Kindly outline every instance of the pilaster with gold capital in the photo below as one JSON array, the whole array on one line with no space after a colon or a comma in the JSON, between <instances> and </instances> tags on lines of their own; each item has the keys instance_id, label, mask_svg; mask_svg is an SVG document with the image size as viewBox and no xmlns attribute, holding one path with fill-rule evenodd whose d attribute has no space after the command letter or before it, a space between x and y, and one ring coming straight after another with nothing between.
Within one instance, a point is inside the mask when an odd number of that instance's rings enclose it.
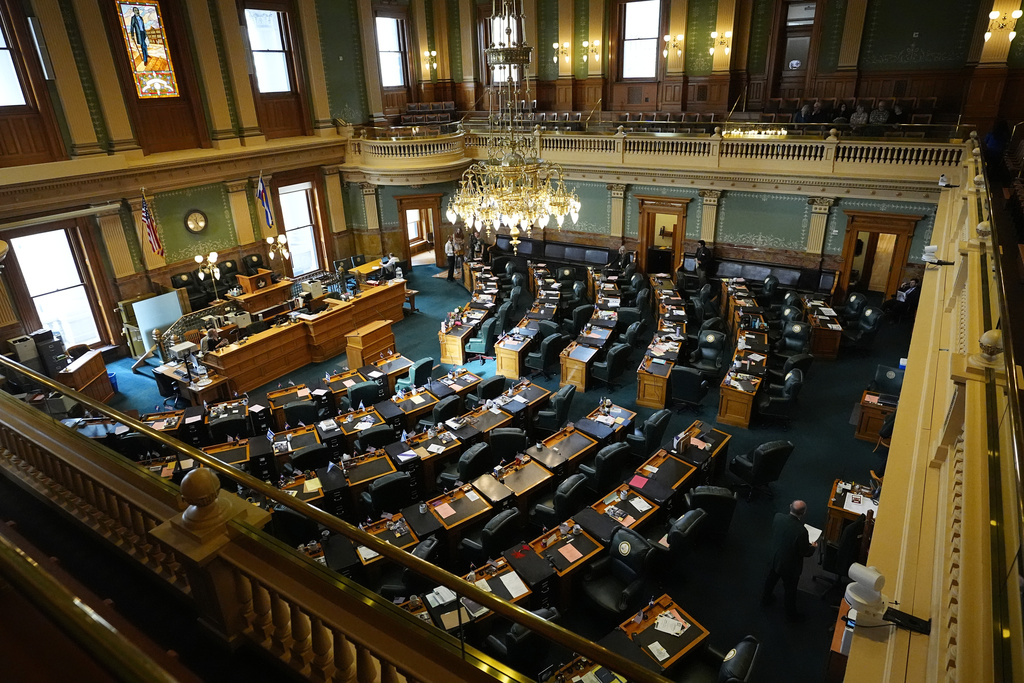
<instances>
[{"instance_id":1,"label":"pilaster with gold capital","mask_svg":"<svg viewBox=\"0 0 1024 683\"><path fill-rule=\"evenodd\" d=\"M812 197L808 199L808 204L812 207L812 211L806 247L806 253L822 254L830 210L837 200L833 197Z\"/></svg>"},{"instance_id":2,"label":"pilaster with gold capital","mask_svg":"<svg viewBox=\"0 0 1024 683\"><path fill-rule=\"evenodd\" d=\"M723 191L717 190L700 190L699 195L703 201L700 234L700 238L709 243L714 243L716 235L717 209L719 199Z\"/></svg>"},{"instance_id":3,"label":"pilaster with gold capital","mask_svg":"<svg viewBox=\"0 0 1024 683\"><path fill-rule=\"evenodd\" d=\"M625 206L624 197L627 186L624 184L608 184L606 187L611 196L611 200L610 233L611 237L620 239L624 236Z\"/></svg>"},{"instance_id":4,"label":"pilaster with gold capital","mask_svg":"<svg viewBox=\"0 0 1024 683\"><path fill-rule=\"evenodd\" d=\"M256 241L255 233L249 208L248 190L249 186L249 178L237 179L223 183L228 192L229 205L238 243L241 247Z\"/></svg>"},{"instance_id":5,"label":"pilaster with gold capital","mask_svg":"<svg viewBox=\"0 0 1024 683\"><path fill-rule=\"evenodd\" d=\"M377 199L377 187L374 183L362 182L360 186L363 196L367 222L367 229L371 232L379 232L380 228L380 223Z\"/></svg>"}]
</instances>

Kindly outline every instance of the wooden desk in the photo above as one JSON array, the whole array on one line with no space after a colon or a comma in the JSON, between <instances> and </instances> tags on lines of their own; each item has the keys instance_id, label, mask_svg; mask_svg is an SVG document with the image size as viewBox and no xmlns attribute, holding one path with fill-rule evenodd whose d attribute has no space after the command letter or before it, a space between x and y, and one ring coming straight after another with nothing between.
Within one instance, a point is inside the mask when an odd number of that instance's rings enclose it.
<instances>
[{"instance_id":1,"label":"wooden desk","mask_svg":"<svg viewBox=\"0 0 1024 683\"><path fill-rule=\"evenodd\" d=\"M349 388L358 383L369 380L356 369L350 369L326 377L324 381L327 387L332 393L335 399L335 405L339 404L338 398L347 396Z\"/></svg>"},{"instance_id":2,"label":"wooden desk","mask_svg":"<svg viewBox=\"0 0 1024 683\"><path fill-rule=\"evenodd\" d=\"M567 426L544 440L540 449L535 445L528 448L526 454L538 461L561 478L566 474L575 470L579 463L583 461L598 449L598 442L583 432Z\"/></svg>"},{"instance_id":3,"label":"wooden desk","mask_svg":"<svg viewBox=\"0 0 1024 683\"><path fill-rule=\"evenodd\" d=\"M644 523L658 510L659 506L630 488L625 482L590 506L598 514L609 518L627 528L635 529Z\"/></svg>"},{"instance_id":4,"label":"wooden desk","mask_svg":"<svg viewBox=\"0 0 1024 683\"><path fill-rule=\"evenodd\" d=\"M154 430L164 432L173 436L183 424L184 410L150 413L142 416L138 419Z\"/></svg>"},{"instance_id":5,"label":"wooden desk","mask_svg":"<svg viewBox=\"0 0 1024 683\"><path fill-rule=\"evenodd\" d=\"M494 345L495 351L497 374L517 381L522 375L523 354L527 352L532 342L531 338L519 336L509 336Z\"/></svg>"},{"instance_id":6,"label":"wooden desk","mask_svg":"<svg viewBox=\"0 0 1024 683\"><path fill-rule=\"evenodd\" d=\"M553 479L553 473L538 462L532 459L517 460L503 467L499 474L499 481L515 495L517 507L523 515L527 515L532 501L547 483Z\"/></svg>"},{"instance_id":7,"label":"wooden desk","mask_svg":"<svg viewBox=\"0 0 1024 683\"><path fill-rule=\"evenodd\" d=\"M300 475L280 486L281 490L289 493L299 500L309 503L320 500L324 497L323 491L318 478Z\"/></svg>"},{"instance_id":8,"label":"wooden desk","mask_svg":"<svg viewBox=\"0 0 1024 683\"><path fill-rule=\"evenodd\" d=\"M293 281L287 278L282 278L277 284L269 284L251 293L236 295L224 294L227 299L235 301L247 312L253 314L281 303L290 298Z\"/></svg>"},{"instance_id":9,"label":"wooden desk","mask_svg":"<svg viewBox=\"0 0 1024 683\"><path fill-rule=\"evenodd\" d=\"M464 365L466 360L465 349L465 344L474 334L476 330L476 325L460 325L446 332L439 331L438 335L441 351L440 363L457 366Z\"/></svg>"},{"instance_id":10,"label":"wooden desk","mask_svg":"<svg viewBox=\"0 0 1024 683\"><path fill-rule=\"evenodd\" d=\"M858 519L861 513L847 509L845 505L849 496L861 496L863 501L868 501L872 500L867 487L855 484L851 490L842 494L836 493L842 480L836 479L833 484L828 501L826 524L823 535L826 540L834 544L838 544L844 527L849 523ZM874 512L873 516L877 518L878 504L870 504L865 508Z\"/></svg>"},{"instance_id":11,"label":"wooden desk","mask_svg":"<svg viewBox=\"0 0 1024 683\"><path fill-rule=\"evenodd\" d=\"M694 476L695 485L705 484L720 478L724 472L728 454L731 435L699 420L696 420L674 439L674 446L669 450L670 454L696 467L698 471ZM687 436L691 442L683 448L679 447ZM704 434L704 442L696 443L699 434Z\"/></svg>"},{"instance_id":12,"label":"wooden desk","mask_svg":"<svg viewBox=\"0 0 1024 683\"><path fill-rule=\"evenodd\" d=\"M668 396L669 377L673 364L669 363L656 363L651 359L645 357L637 371L637 392L636 405L659 409L665 407Z\"/></svg>"},{"instance_id":13,"label":"wooden desk","mask_svg":"<svg viewBox=\"0 0 1024 683\"><path fill-rule=\"evenodd\" d=\"M202 450L206 453L220 460L225 463L237 466L248 462L249 458L249 454L248 439L240 439L232 442L204 447Z\"/></svg>"},{"instance_id":14,"label":"wooden desk","mask_svg":"<svg viewBox=\"0 0 1024 683\"><path fill-rule=\"evenodd\" d=\"M484 405L477 408L462 415L460 419L465 420L466 424L484 436L485 440L489 440L491 432L495 429L509 426L512 420L512 416L508 413L500 409L487 409ZM461 437L458 430L454 430L457 436Z\"/></svg>"},{"instance_id":15,"label":"wooden desk","mask_svg":"<svg viewBox=\"0 0 1024 683\"><path fill-rule=\"evenodd\" d=\"M454 435L449 432L443 430L432 438L427 431L409 437L404 443L405 448L392 452L399 447L390 445L385 447L393 457L406 450L412 450L419 456L422 467L422 474L424 490L433 490L438 471L462 452L462 444Z\"/></svg>"},{"instance_id":16,"label":"wooden desk","mask_svg":"<svg viewBox=\"0 0 1024 683\"><path fill-rule=\"evenodd\" d=\"M877 402L880 392L865 390L860 401L860 414L855 433L855 438L871 442L877 442L879 430L888 415L896 410L896 407L883 405Z\"/></svg>"},{"instance_id":17,"label":"wooden desk","mask_svg":"<svg viewBox=\"0 0 1024 683\"><path fill-rule=\"evenodd\" d=\"M451 492L427 501L427 507L446 531L451 532L464 527L474 520L481 519L492 511L492 506L471 485L467 484L462 487Z\"/></svg>"},{"instance_id":18,"label":"wooden desk","mask_svg":"<svg viewBox=\"0 0 1024 683\"><path fill-rule=\"evenodd\" d=\"M405 417L404 422L406 429L414 429L417 425L420 418L431 412L434 406L438 403L438 399L428 391L421 391L416 394L407 394L405 398L394 400L394 404L402 411Z\"/></svg>"},{"instance_id":19,"label":"wooden desk","mask_svg":"<svg viewBox=\"0 0 1024 683\"><path fill-rule=\"evenodd\" d=\"M349 491L353 497L353 505L358 494L363 490L374 480L386 475L397 471L392 461L385 451L379 450L359 456L347 457L343 456L344 471L349 487Z\"/></svg>"},{"instance_id":20,"label":"wooden desk","mask_svg":"<svg viewBox=\"0 0 1024 683\"><path fill-rule=\"evenodd\" d=\"M578 391L585 392L587 388L587 383L590 367L597 355L599 349L574 342L566 347L560 354L561 375L560 386L574 385Z\"/></svg>"},{"instance_id":21,"label":"wooden desk","mask_svg":"<svg viewBox=\"0 0 1024 683\"><path fill-rule=\"evenodd\" d=\"M366 525L362 525L362 530L401 549L406 549L418 543L419 539L403 518L402 513L396 513L389 519L381 519ZM358 546L356 550L360 563L364 566L374 563L382 557L365 546Z\"/></svg>"},{"instance_id":22,"label":"wooden desk","mask_svg":"<svg viewBox=\"0 0 1024 683\"><path fill-rule=\"evenodd\" d=\"M370 275L382 268L381 258L374 259L376 260L366 262L362 265L348 269L347 273L354 276L361 283L365 283Z\"/></svg>"},{"instance_id":23,"label":"wooden desk","mask_svg":"<svg viewBox=\"0 0 1024 683\"><path fill-rule=\"evenodd\" d=\"M377 411L371 407L360 410L354 410L341 416L335 417L334 420L338 425L346 441L347 447L351 450L354 446L354 442L360 432L373 426L383 424L383 419Z\"/></svg>"},{"instance_id":24,"label":"wooden desk","mask_svg":"<svg viewBox=\"0 0 1024 683\"><path fill-rule=\"evenodd\" d=\"M241 398L209 404L206 413L203 417L203 421L208 427L222 420L238 416L248 419L248 400L244 398Z\"/></svg>"},{"instance_id":25,"label":"wooden desk","mask_svg":"<svg viewBox=\"0 0 1024 683\"><path fill-rule=\"evenodd\" d=\"M203 363L234 382L236 391L243 393L253 390L281 376L294 371L306 365L312 360L307 343L307 331L305 326L299 323L287 323L249 336L248 341L235 343L205 354Z\"/></svg>"},{"instance_id":26,"label":"wooden desk","mask_svg":"<svg viewBox=\"0 0 1024 683\"><path fill-rule=\"evenodd\" d=\"M388 356L395 347L395 340L391 328L392 320L379 320L358 328L346 335L347 344L346 349L349 367L353 368L367 365L371 362Z\"/></svg>"},{"instance_id":27,"label":"wooden desk","mask_svg":"<svg viewBox=\"0 0 1024 683\"><path fill-rule=\"evenodd\" d=\"M258 268L255 275L250 276L239 274L236 275L236 279L244 294L252 294L260 292L272 284L272 271L264 268Z\"/></svg>"},{"instance_id":28,"label":"wooden desk","mask_svg":"<svg viewBox=\"0 0 1024 683\"><path fill-rule=\"evenodd\" d=\"M105 402L114 396L114 393L101 352L97 350L89 350L58 373L57 381L67 386L101 402Z\"/></svg>"},{"instance_id":29,"label":"wooden desk","mask_svg":"<svg viewBox=\"0 0 1024 683\"><path fill-rule=\"evenodd\" d=\"M720 397L717 421L721 423L744 428L748 428L752 417L755 397L762 380L756 377L746 380L754 387L750 391L734 386L728 375L720 383Z\"/></svg>"},{"instance_id":30,"label":"wooden desk","mask_svg":"<svg viewBox=\"0 0 1024 683\"><path fill-rule=\"evenodd\" d=\"M271 391L267 393L267 400L270 405L272 418L276 430L280 430L285 428L285 424L284 407L289 403L299 401L313 403L313 398L310 390L303 384L301 385L294 385Z\"/></svg>"},{"instance_id":31,"label":"wooden desk","mask_svg":"<svg viewBox=\"0 0 1024 683\"><path fill-rule=\"evenodd\" d=\"M576 658L553 673L544 683L564 683L573 682L581 679L589 674L597 675L606 672L614 677L613 681L619 683L626 683L626 679L612 671L597 663L591 661L581 656L577 656Z\"/></svg>"},{"instance_id":32,"label":"wooden desk","mask_svg":"<svg viewBox=\"0 0 1024 683\"><path fill-rule=\"evenodd\" d=\"M587 415L586 419L600 423L612 429L612 436L609 441L617 442L624 440L632 425L637 413L614 404L608 408L607 413L600 407L594 409ZM576 425L582 430L586 431L582 426ZM596 438L595 434L589 434Z\"/></svg>"},{"instance_id":33,"label":"wooden desk","mask_svg":"<svg viewBox=\"0 0 1024 683\"><path fill-rule=\"evenodd\" d=\"M436 379L431 379L426 388L440 400L454 394L464 397L471 392L481 383L482 378L464 369L464 367Z\"/></svg>"},{"instance_id":34,"label":"wooden desk","mask_svg":"<svg viewBox=\"0 0 1024 683\"><path fill-rule=\"evenodd\" d=\"M846 630L846 619L852 606L844 600L840 600L839 610L834 627L833 635L830 645L830 649L827 659L826 666L825 683L842 683L846 672L848 656L841 653L841 645L843 636Z\"/></svg>"},{"instance_id":35,"label":"wooden desk","mask_svg":"<svg viewBox=\"0 0 1024 683\"><path fill-rule=\"evenodd\" d=\"M225 376L215 373L208 373L205 378L200 378L201 386L188 380L188 375L183 363L173 366L165 364L154 368L154 373L167 378L176 384L180 396L195 406L202 405L204 401L211 402L226 400L230 397L231 381Z\"/></svg>"},{"instance_id":36,"label":"wooden desk","mask_svg":"<svg viewBox=\"0 0 1024 683\"><path fill-rule=\"evenodd\" d=\"M314 424L303 427L297 427L275 433L272 444L272 453L281 465L294 455L305 448L321 444L319 435Z\"/></svg>"},{"instance_id":37,"label":"wooden desk","mask_svg":"<svg viewBox=\"0 0 1024 683\"><path fill-rule=\"evenodd\" d=\"M389 356L387 355L379 359L374 361L369 365L361 368L363 374L369 375L365 368L372 367L386 375L388 390L393 394L395 390L397 379L407 374L414 363L400 354L393 354Z\"/></svg>"},{"instance_id":38,"label":"wooden desk","mask_svg":"<svg viewBox=\"0 0 1024 683\"><path fill-rule=\"evenodd\" d=\"M557 577L567 577L584 565L606 547L587 532L571 518L564 522L569 533L563 534L560 526L556 527L530 542L529 546L538 555L548 560L553 566Z\"/></svg>"},{"instance_id":39,"label":"wooden desk","mask_svg":"<svg viewBox=\"0 0 1024 683\"><path fill-rule=\"evenodd\" d=\"M639 467L627 483L631 487L639 492L643 493L659 504L663 504L667 500L653 491L658 488L675 492L689 487L691 477L697 471L697 467L674 456L664 449L660 449Z\"/></svg>"},{"instance_id":40,"label":"wooden desk","mask_svg":"<svg viewBox=\"0 0 1024 683\"><path fill-rule=\"evenodd\" d=\"M644 607L642 611L645 616L638 622L632 616L598 643L634 660L630 655L638 649L646 655L647 659L643 661L645 666L660 673L665 671L677 663L690 652L695 650L709 635L708 630L697 622L677 605L668 594L664 594L651 605ZM659 618L664 612L684 625L683 631L675 636L659 631L655 626ZM661 660L652 653L651 646L655 642L661 645L667 656Z\"/></svg>"},{"instance_id":41,"label":"wooden desk","mask_svg":"<svg viewBox=\"0 0 1024 683\"><path fill-rule=\"evenodd\" d=\"M496 560L466 574L462 578L472 583L485 582L490 593L513 603L517 603L528 598L531 594L529 587L525 584L505 558L499 556ZM434 607L428 603L427 607L437 626L444 630L458 629L460 622L464 627L467 623L482 621L488 618L492 613L467 599L459 597L454 601ZM518 587L517 593L513 594L506 583L511 577L515 577L509 582ZM471 615L466 607L467 604L475 608L482 608Z\"/></svg>"}]
</instances>

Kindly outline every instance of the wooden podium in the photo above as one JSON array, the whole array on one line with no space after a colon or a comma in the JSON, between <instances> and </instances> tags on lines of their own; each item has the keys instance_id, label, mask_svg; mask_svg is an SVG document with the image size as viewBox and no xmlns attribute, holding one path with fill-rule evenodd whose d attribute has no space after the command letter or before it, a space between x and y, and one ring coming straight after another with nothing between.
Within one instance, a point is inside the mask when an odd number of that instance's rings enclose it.
<instances>
[{"instance_id":1,"label":"wooden podium","mask_svg":"<svg viewBox=\"0 0 1024 683\"><path fill-rule=\"evenodd\" d=\"M100 401L105 402L114 396L114 390L108 377L107 370L100 351L96 350L90 350L59 372L56 380L69 387Z\"/></svg>"},{"instance_id":2,"label":"wooden podium","mask_svg":"<svg viewBox=\"0 0 1024 683\"><path fill-rule=\"evenodd\" d=\"M249 276L240 274L236 275L237 282L245 294L252 294L265 288L272 284L272 273L269 269L259 268L255 275Z\"/></svg>"},{"instance_id":3,"label":"wooden podium","mask_svg":"<svg viewBox=\"0 0 1024 683\"><path fill-rule=\"evenodd\" d=\"M367 365L387 354L389 349L394 350L395 344L394 336L391 329L392 320L379 320L363 326L346 335L348 365L350 369L357 369Z\"/></svg>"}]
</instances>

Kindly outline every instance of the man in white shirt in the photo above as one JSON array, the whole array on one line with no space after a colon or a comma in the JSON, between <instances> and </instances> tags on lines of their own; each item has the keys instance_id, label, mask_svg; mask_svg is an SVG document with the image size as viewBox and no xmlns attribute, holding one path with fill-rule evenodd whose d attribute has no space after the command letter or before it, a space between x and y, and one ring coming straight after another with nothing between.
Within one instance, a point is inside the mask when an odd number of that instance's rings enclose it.
<instances>
[{"instance_id":1,"label":"man in white shirt","mask_svg":"<svg viewBox=\"0 0 1024 683\"><path fill-rule=\"evenodd\" d=\"M214 328L207 329L207 334L202 338L200 347L202 352L204 354L227 345L227 340L219 338L218 331Z\"/></svg>"},{"instance_id":2,"label":"man in white shirt","mask_svg":"<svg viewBox=\"0 0 1024 683\"><path fill-rule=\"evenodd\" d=\"M454 233L445 244L445 252L448 263L448 272L447 281L450 282L454 281L454 275L456 259L456 251L455 238Z\"/></svg>"}]
</instances>

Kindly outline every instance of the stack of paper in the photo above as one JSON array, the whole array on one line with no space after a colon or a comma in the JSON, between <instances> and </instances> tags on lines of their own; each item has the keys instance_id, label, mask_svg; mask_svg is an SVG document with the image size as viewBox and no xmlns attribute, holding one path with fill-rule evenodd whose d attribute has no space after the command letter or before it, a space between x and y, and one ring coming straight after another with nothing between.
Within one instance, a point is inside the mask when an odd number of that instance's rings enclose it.
<instances>
[{"instance_id":1,"label":"stack of paper","mask_svg":"<svg viewBox=\"0 0 1024 683\"><path fill-rule=\"evenodd\" d=\"M452 590L444 586L439 586L432 591L432 592L425 595L424 597L431 606L436 608L441 605L447 604L455 600L457 596Z\"/></svg>"},{"instance_id":2,"label":"stack of paper","mask_svg":"<svg viewBox=\"0 0 1024 683\"><path fill-rule=\"evenodd\" d=\"M510 594L513 600L527 593L529 590L518 575L514 571L501 575L500 579Z\"/></svg>"}]
</instances>

